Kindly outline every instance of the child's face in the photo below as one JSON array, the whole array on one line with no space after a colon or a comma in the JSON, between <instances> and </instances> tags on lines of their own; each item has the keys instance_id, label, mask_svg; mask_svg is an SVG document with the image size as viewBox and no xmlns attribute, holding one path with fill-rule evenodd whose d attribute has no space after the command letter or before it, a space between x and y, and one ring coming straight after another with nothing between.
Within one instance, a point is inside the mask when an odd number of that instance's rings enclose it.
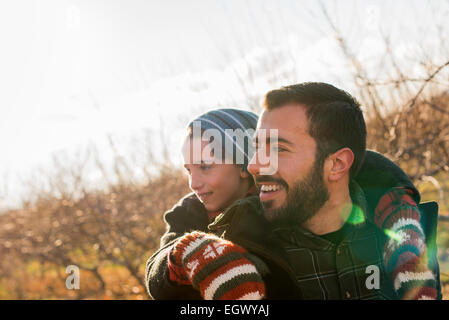
<instances>
[{"instance_id":1,"label":"child's face","mask_svg":"<svg viewBox=\"0 0 449 320\"><path fill-rule=\"evenodd\" d=\"M248 179L249 175L237 165L221 163L212 156L210 146L207 141L200 141L200 138L196 143L201 146L201 152L194 153L194 147L195 139L187 138L184 143L183 150L184 166L189 174L189 187L197 196L204 205L207 211L212 213L220 211L231 205L235 201L244 197L248 190ZM211 156L205 156L206 154ZM193 163L198 162L202 163Z\"/></svg>"}]
</instances>

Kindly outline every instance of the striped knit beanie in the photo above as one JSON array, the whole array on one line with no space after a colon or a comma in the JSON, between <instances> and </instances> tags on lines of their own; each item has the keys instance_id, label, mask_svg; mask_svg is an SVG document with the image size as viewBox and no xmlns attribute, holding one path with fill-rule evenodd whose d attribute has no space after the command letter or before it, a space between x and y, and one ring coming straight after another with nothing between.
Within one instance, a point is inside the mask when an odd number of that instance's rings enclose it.
<instances>
[{"instance_id":1,"label":"striped knit beanie","mask_svg":"<svg viewBox=\"0 0 449 320\"><path fill-rule=\"evenodd\" d=\"M188 126L189 130L194 130L194 126L200 126L202 131L213 129L221 136L222 149L226 155L232 156L233 163L239 165L246 171L250 159L251 159L254 152L251 141L253 135L257 125L258 117L257 115L251 112L243 110L227 108L225 109L216 109L203 114L191 121ZM226 147L228 146L233 146L230 148Z\"/></svg>"}]
</instances>

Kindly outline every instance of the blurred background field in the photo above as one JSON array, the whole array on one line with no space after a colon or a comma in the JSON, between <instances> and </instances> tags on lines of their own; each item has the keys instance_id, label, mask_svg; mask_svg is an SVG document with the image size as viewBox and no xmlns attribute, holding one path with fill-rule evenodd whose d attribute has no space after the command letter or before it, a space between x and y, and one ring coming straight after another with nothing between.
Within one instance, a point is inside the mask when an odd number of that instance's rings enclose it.
<instances>
[{"instance_id":1,"label":"blurred background field","mask_svg":"<svg viewBox=\"0 0 449 320\"><path fill-rule=\"evenodd\" d=\"M21 210L15 210L0 216L1 259L0 264L0 299L148 299L144 286L144 271L146 259L158 248L160 237L165 230L165 226L162 220L162 213L173 205L183 195L187 192L187 181L183 172L179 169L165 168L158 175L150 178L146 184L139 185L128 181L112 185L107 191L97 192L87 192L77 199L67 194L63 197L42 197L34 204ZM449 221L439 221L438 242L442 283L449 283ZM67 276L66 267L70 265L77 265L80 269L80 290L66 290L65 283ZM423 193L425 199L436 199ZM445 285L446 295L449 286Z\"/></svg>"},{"instance_id":2,"label":"blurred background field","mask_svg":"<svg viewBox=\"0 0 449 320\"><path fill-rule=\"evenodd\" d=\"M63 73L52 73L38 104L24 98L34 93L18 89L15 104L2 103L0 111L0 150L5 150L0 167L28 166L28 173L14 180L12 170L6 171L0 185L0 299L149 299L144 287L145 261L158 248L160 237L166 229L161 216L188 192L187 178L179 162L179 145L187 120L199 112L219 107L236 107L260 112L260 99L267 90L302 81L326 81L346 89L361 101L368 126L368 146L395 161L408 173L421 192L423 201L438 201L440 217L437 238L444 297L449 298L449 28L446 22L449 11L448 1L352 1L286 1L282 7L273 1L201 1L187 5L180 1L161 5L116 0L109 6L100 1L68 1L53 5L63 11L66 28L55 39L65 45L62 51L55 52L49 73L64 67ZM68 290L65 285L69 264L80 267L80 290ZM51 104L61 113L50 122L35 121L37 126L30 119ZM56 151L49 152L41 141L58 139ZM41 20L46 11L33 2ZM39 157L45 160L34 166L28 161ZM13 125L11 114L18 114L21 121ZM64 122L72 116L77 119L72 126ZM18 101L33 108L20 110ZM90 39L87 34L102 34L98 39ZM61 103L59 98L71 100L71 104ZM30 67L40 62L29 58ZM66 138L66 127L74 132ZM24 126L17 135L16 124ZM20 193L20 200L10 201ZM35 91L39 84L31 82Z\"/></svg>"}]
</instances>

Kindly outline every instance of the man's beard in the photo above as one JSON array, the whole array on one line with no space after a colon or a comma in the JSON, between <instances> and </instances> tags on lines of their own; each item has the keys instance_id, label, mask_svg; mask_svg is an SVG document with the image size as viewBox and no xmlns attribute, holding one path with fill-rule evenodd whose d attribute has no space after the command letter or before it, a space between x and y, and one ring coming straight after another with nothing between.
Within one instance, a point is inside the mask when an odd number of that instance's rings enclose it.
<instances>
[{"instance_id":1,"label":"man's beard","mask_svg":"<svg viewBox=\"0 0 449 320\"><path fill-rule=\"evenodd\" d=\"M284 226L301 225L313 217L329 198L329 192L324 182L323 173L323 162L316 160L313 166L302 181L299 181L290 189L284 180L276 179L279 184L283 185L287 193L287 197L285 202L280 208L274 209L269 209L273 205L273 201L262 202L265 218L272 223L279 226Z\"/></svg>"}]
</instances>

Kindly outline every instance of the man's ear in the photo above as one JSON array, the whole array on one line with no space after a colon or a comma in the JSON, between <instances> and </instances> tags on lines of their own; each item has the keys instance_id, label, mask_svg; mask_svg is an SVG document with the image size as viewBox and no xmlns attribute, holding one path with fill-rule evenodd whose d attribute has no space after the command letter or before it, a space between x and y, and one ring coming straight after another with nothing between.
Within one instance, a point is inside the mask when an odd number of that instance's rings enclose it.
<instances>
[{"instance_id":1,"label":"man's ear","mask_svg":"<svg viewBox=\"0 0 449 320\"><path fill-rule=\"evenodd\" d=\"M240 168L240 177L243 179L245 179L249 177L249 173L241 167Z\"/></svg>"},{"instance_id":2,"label":"man's ear","mask_svg":"<svg viewBox=\"0 0 449 320\"><path fill-rule=\"evenodd\" d=\"M329 165L328 177L329 181L334 181L334 182L339 180L348 173L354 161L354 154L350 148L342 148L334 153L328 157Z\"/></svg>"}]
</instances>

